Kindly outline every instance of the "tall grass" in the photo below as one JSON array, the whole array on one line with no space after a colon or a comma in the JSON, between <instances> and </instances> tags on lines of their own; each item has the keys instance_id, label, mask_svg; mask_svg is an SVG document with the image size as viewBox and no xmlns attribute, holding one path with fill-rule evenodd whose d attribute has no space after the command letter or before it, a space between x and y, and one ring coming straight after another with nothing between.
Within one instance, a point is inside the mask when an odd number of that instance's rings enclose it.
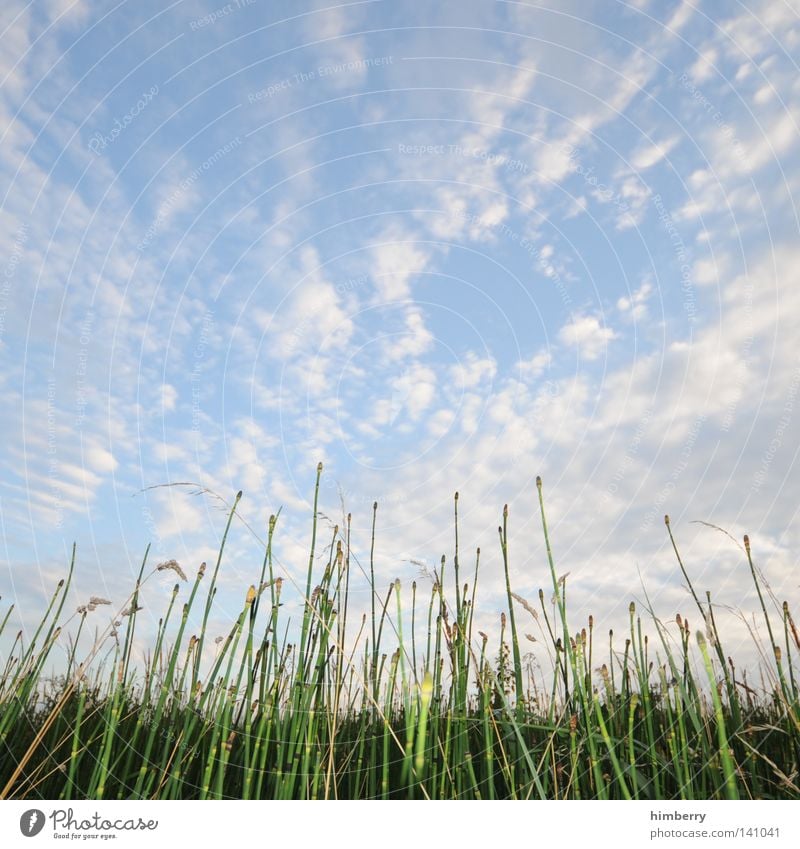
<instances>
[{"instance_id":1,"label":"tall grass","mask_svg":"<svg viewBox=\"0 0 800 849\"><path fill-rule=\"evenodd\" d=\"M498 530L508 606L500 616L498 643L474 628L481 551L468 566L459 552L458 495L454 503L455 557L435 570L429 598L413 582L410 608L399 580L378 588L373 567L378 504L373 507L370 560L371 604L363 616L350 619L351 520L336 528L321 560L318 556L318 470L301 621L293 632L283 620L283 578L277 574L272 550L278 519L271 516L263 562L226 636L211 649L208 632L226 542L242 493L234 501L213 571L203 563L190 582L187 601L179 603L183 570L174 560L150 567L148 551L126 607L80 660L76 647L89 616L107 600L95 598L62 622L76 553L29 644L18 633L4 659L0 695L0 794L1 798L346 799L686 799L799 797L800 723L796 664L800 643L788 602L777 608L766 601L747 537L743 548L772 650L757 688L724 652L710 597L698 598L666 518L667 531L703 628L693 637L687 617L677 615L678 640L648 608L651 641L632 602L627 635L600 640L592 617L577 632L567 618L567 581L557 576L539 478L537 486L553 603L540 589L536 605L513 591L506 507ZM143 585L158 572L172 571L179 579L160 618L151 653L140 659L134 650ZM552 662L550 679L525 664L523 622L534 622ZM56 645L67 649L67 669L56 682L43 675ZM0 639L10 619L10 610L0 621ZM199 616L199 633L187 632Z\"/></svg>"}]
</instances>

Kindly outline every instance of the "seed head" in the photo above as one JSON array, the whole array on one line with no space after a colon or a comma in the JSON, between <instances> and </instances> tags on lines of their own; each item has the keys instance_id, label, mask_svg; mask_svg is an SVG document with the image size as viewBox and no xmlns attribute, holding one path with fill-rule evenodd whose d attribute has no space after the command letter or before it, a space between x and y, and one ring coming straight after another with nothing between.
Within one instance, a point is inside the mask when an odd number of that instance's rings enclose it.
<instances>
[{"instance_id":1,"label":"seed head","mask_svg":"<svg viewBox=\"0 0 800 849\"><path fill-rule=\"evenodd\" d=\"M187 577L178 563L175 559L171 559L160 564L156 567L157 571L161 571L170 570L175 572L181 580L186 581Z\"/></svg>"},{"instance_id":2,"label":"seed head","mask_svg":"<svg viewBox=\"0 0 800 849\"><path fill-rule=\"evenodd\" d=\"M89 603L96 606L101 605L110 605L112 601L96 596L91 596Z\"/></svg>"}]
</instances>

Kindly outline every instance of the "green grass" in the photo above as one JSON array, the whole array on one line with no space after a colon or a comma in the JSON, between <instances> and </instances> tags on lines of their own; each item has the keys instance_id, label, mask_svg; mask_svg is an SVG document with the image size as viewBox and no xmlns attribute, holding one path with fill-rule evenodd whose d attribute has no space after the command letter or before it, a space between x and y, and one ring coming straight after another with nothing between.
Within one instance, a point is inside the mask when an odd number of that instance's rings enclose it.
<instances>
[{"instance_id":1,"label":"green grass","mask_svg":"<svg viewBox=\"0 0 800 849\"><path fill-rule=\"evenodd\" d=\"M473 628L480 562L462 563L458 546L458 495L455 500L455 558L436 569L429 597L416 585L378 588L374 578L375 504L370 559L372 598L367 614L348 618L351 561L350 516L318 557L319 466L302 618L290 628L282 612L283 579L276 575L272 547L278 519L272 516L262 568L242 597L240 612L221 643L210 645L208 631L226 542L242 493L232 507L214 569L203 566L190 581L185 603L176 583L148 654L140 659L134 651L140 595L151 575L171 570L185 578L175 561L150 568L147 552L125 613L79 658L77 647L87 619L103 598L66 618L64 610L76 556L29 643L19 633L4 658L0 691L0 797L66 799L310 799L333 798L362 799L637 799L799 798L800 710L795 670L800 644L788 602L770 612L746 537L745 554L772 650L756 689L725 653L710 599L697 597L667 521L667 531L704 630L693 636L686 618L677 615L677 640L648 607L645 626L632 602L628 634L600 639L592 617L576 632L567 620L567 580L558 578L546 520L540 479L537 484L553 603L540 590L538 606L515 593L511 585L507 509L503 510L499 533L508 607L501 615L498 643ZM525 657L525 624L534 622L552 662L550 680L534 675ZM68 669L55 681L44 674L56 646L67 651ZM0 639L10 620L11 609L0 621Z\"/></svg>"}]
</instances>

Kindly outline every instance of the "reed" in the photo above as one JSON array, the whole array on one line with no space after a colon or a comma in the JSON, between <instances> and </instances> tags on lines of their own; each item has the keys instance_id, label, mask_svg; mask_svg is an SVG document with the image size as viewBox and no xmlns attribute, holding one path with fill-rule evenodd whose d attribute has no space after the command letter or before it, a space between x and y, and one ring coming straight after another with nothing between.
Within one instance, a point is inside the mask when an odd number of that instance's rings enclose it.
<instances>
[{"instance_id":1,"label":"reed","mask_svg":"<svg viewBox=\"0 0 800 849\"><path fill-rule=\"evenodd\" d=\"M236 495L210 578L203 563L191 581L175 560L148 568L146 552L134 591L83 659L77 654L86 621L108 602L94 597L70 616L63 611L76 560L75 552L28 644L18 634L0 663L0 798L336 799L632 799L799 798L800 712L797 663L800 641L788 601L778 605L765 588L746 537L744 565L754 583L770 643L760 689L752 686L724 650L709 594L704 603L696 593L667 518L667 531L702 627L693 641L687 616L676 615L677 639L646 602L645 622L632 602L625 646L609 631L606 659L593 616L578 631L568 617L566 576L559 577L548 528L541 479L537 491L553 604L549 609L542 588L537 607L513 589L506 507L498 530L508 607L500 614L498 643L474 628L481 550L471 571L460 561L458 495L454 499L455 556L434 571L429 601L415 581L406 590L397 579L386 589L376 586L374 555L378 504L373 507L369 557L370 603L363 616L350 616L351 518L334 528L327 555L317 556L320 465L316 480L311 549L301 593L302 617L296 633L283 615L283 578L276 575L273 555L279 517L270 517L263 563L251 586L243 588L240 612L216 644L208 634L225 548L242 494ZM179 579L168 598L148 656L136 657L137 612L153 575L170 571ZM54 680L43 675L57 645L67 653L65 673ZM538 659L550 663L536 675L526 666L522 640L535 642ZM0 638L10 621L11 609L0 617ZM533 621L536 634L526 634L522 622Z\"/></svg>"}]
</instances>

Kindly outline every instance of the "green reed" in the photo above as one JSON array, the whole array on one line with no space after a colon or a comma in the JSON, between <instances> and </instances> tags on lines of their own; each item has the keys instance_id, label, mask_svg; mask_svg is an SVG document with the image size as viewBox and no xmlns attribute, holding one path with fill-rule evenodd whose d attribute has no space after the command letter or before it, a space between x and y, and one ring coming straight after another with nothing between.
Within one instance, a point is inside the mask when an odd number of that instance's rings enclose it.
<instances>
[{"instance_id":1,"label":"green reed","mask_svg":"<svg viewBox=\"0 0 800 849\"><path fill-rule=\"evenodd\" d=\"M297 635L283 613L284 578L276 575L274 552L279 516L270 517L263 561L226 635L211 644L208 631L227 543L242 495L236 495L211 576L203 563L190 582L175 561L149 566L146 552L137 582L124 608L81 660L77 646L88 615L107 600L95 599L70 617L63 612L76 560L76 551L29 643L18 633L0 664L0 798L314 799L318 798L469 799L632 799L799 798L800 722L797 661L800 641L788 602L780 604L767 592L745 536L744 551L771 647L757 688L725 652L709 593L703 602L696 593L666 517L667 532L700 619L695 641L686 616L676 615L677 640L647 602L645 624L632 602L624 642L612 630L600 641L593 616L577 631L568 619L567 580L557 574L539 478L537 489L552 607L540 588L537 607L512 588L507 506L498 530L508 608L500 613L498 642L474 627L481 556L465 566L459 540L458 493L454 499L454 558L435 569L429 598L415 580L407 590L398 579L382 589L375 580L376 503L373 507L369 559L370 603L363 616L349 616L351 568L357 561L351 547L351 516L334 529L322 558L317 552L320 464L316 480L310 554L301 595L302 613ZM154 574L170 570L179 578L168 598L149 653L142 659L135 652L139 605ZM522 641L530 638L548 655L549 672L526 667ZM65 673L54 680L43 675L58 646L68 657ZM11 609L0 618L0 639L10 622ZM187 581L188 597L181 603L182 582ZM526 635L524 621L539 634Z\"/></svg>"}]
</instances>

